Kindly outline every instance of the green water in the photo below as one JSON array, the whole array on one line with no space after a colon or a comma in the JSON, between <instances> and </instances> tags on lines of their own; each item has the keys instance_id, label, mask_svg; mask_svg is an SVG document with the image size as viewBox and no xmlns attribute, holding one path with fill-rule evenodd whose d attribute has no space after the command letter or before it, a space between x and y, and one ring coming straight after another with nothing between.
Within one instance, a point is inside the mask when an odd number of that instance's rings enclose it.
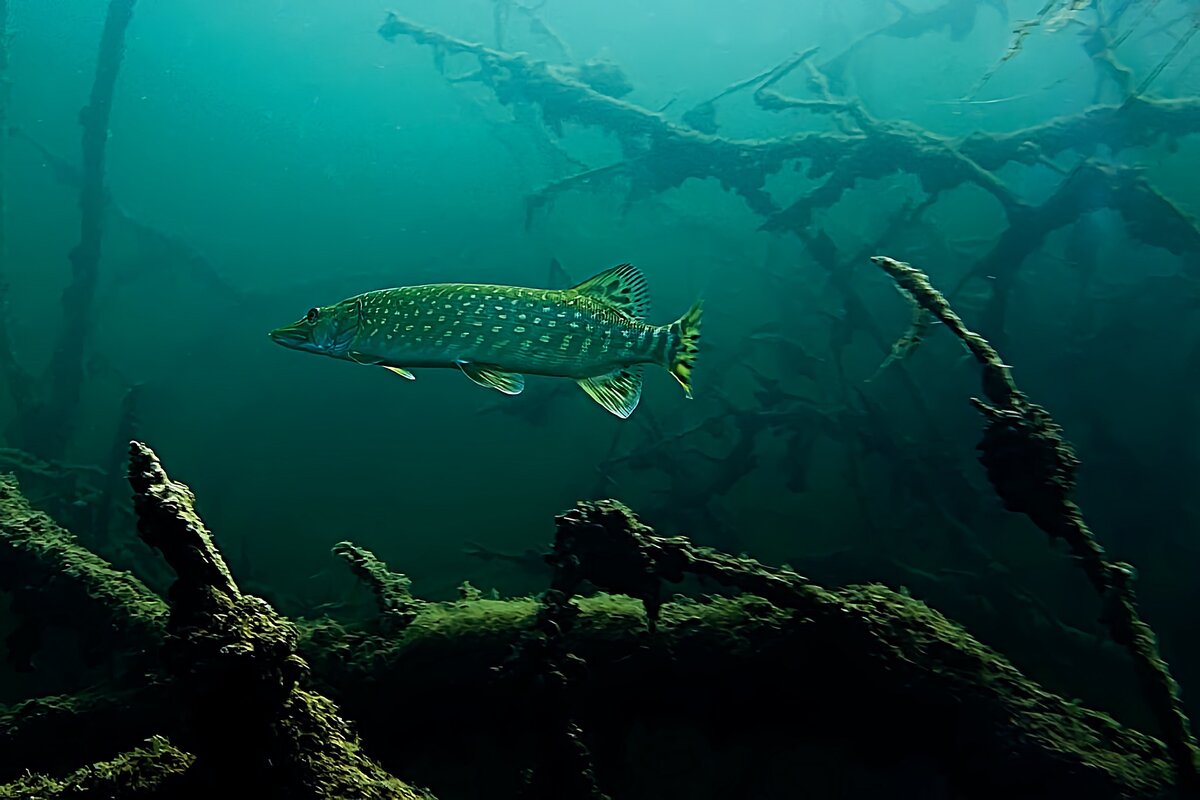
<instances>
[{"instance_id":1,"label":"green water","mask_svg":"<svg viewBox=\"0 0 1200 800\"><path fill-rule=\"evenodd\" d=\"M1056 631L1018 618L963 539L963 530L1060 621L1098 634L1096 600L1070 562L1024 519L1002 511L976 461L978 375L947 331L936 327L909 361L870 380L910 315L886 276L855 254L881 252L923 267L968 321L999 342L1022 387L1062 423L1083 461L1078 499L1105 546L1140 569L1139 596L1183 685L1200 686L1196 639L1198 426L1200 111L1136 133L1144 118L1131 115L1135 145L1113 152L1094 131L1039 159L1013 160L931 196L920 165L893 150L834 175L851 183L796 230L764 230L769 219L712 176L630 193L628 182L592 181L527 216L527 198L547 183L630 157L605 126L567 122L559 137L533 104L504 105L486 84L456 81L479 66L470 55L448 55L440 72L430 47L377 35L385 12L376 2L296 0L138 3L128 32L109 129L106 185L125 216L176 239L155 247L124 218L108 213L76 427L63 460L107 466L126 388L141 384L137 432L192 489L235 574L298 608L365 597L328 549L349 538L411 576L420 595L451 598L462 581L506 595L545 587L538 570L470 556L468 544L513 553L545 545L556 514L582 497L617 496L661 529L837 582L876 579L914 589L1051 687L1143 724L1135 684L1121 671L1091 675L1055 648ZM1043 1L952 3L944 25L920 26L940 2L910 2L913 30L896 25L899 4L874 0L819 3L549 0L535 11L580 62L598 57L618 64L634 88L622 101L675 123L700 102L813 46L816 74L837 74L873 119L944 138L1018 131L1128 100L1197 22L1190 2L1059 3L1040 19ZM575 281L627 261L648 276L654 321L669 322L702 295L706 314L692 402L663 370L648 372L640 408L627 422L611 417L568 381L531 377L519 398L486 391L453 370L424 370L410 383L384 371L290 352L269 342L265 332L319 306L374 288L442 281L548 286L554 258ZM54 347L79 222L78 191L29 140L77 165L80 111L91 88L105 3L10 0L10 136L6 164L8 317L16 360L40 376ZM959 284L1011 226L1001 204L980 185L996 179L1035 216L1085 157L1112 170L1132 168L1178 212L1169 220L1143 196L1081 197L1017 268L1002 329L987 327L988 277ZM718 102L717 135L732 140L857 133L852 114L807 110L768 112L754 105L754 85ZM496 48L495 2L404 3L398 13L450 35ZM1134 100L1200 104L1200 43L1190 42ZM779 210L830 181L805 158L782 163L762 187ZM563 65L567 56L513 3L500 49ZM762 428L740 451L739 421L761 412L794 415L787 424ZM803 66L773 87L790 98L819 98ZM1099 21L1128 80L1091 55ZM814 253L829 245L856 308ZM887 230L900 208L930 200L919 219ZM1041 19L1006 61L1019 22ZM0 421L17 419L10 393L0 392ZM638 463L607 461L658 442Z\"/></svg>"}]
</instances>

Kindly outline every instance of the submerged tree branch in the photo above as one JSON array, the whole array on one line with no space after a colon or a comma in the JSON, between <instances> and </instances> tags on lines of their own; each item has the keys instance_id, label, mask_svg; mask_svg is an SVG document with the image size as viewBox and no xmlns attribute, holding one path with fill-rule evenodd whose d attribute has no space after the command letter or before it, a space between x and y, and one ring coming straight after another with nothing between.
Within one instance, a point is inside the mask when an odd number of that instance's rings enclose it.
<instances>
[{"instance_id":1,"label":"submerged tree branch","mask_svg":"<svg viewBox=\"0 0 1200 800\"><path fill-rule=\"evenodd\" d=\"M287 797L329 800L346 797L416 800L422 797L363 754L357 738L328 699L301 686L309 671L307 663L295 653L299 631L263 600L241 593L196 509L194 495L186 485L169 479L153 451L137 441L131 443L129 477L142 538L161 552L179 577L171 590L172 611L163 655L168 671L176 678L191 728L181 743L198 756L196 767L214 788L238 776L247 793L284 793Z\"/></svg>"},{"instance_id":2,"label":"submerged tree branch","mask_svg":"<svg viewBox=\"0 0 1200 800\"><path fill-rule=\"evenodd\" d=\"M9 76L9 9L8 0L0 0L0 374L3 378L18 415L23 415L31 409L34 403L33 380L19 362L11 337L8 301L9 286L8 281L10 251L8 238L7 179L8 148L7 144L8 110L11 94L11 82Z\"/></svg>"},{"instance_id":3,"label":"submerged tree branch","mask_svg":"<svg viewBox=\"0 0 1200 800\"><path fill-rule=\"evenodd\" d=\"M105 186L106 211L117 221L128 228L136 238L143 255L138 264L157 269L169 268L172 273L185 275L224 301L232 303L245 301L245 293L227 281L213 264L195 247L176 234L163 230L136 216L121 205ZM82 171L74 164L19 127L9 129L9 134L32 148L51 170L60 183L77 190L81 188L83 181ZM130 277L124 274L115 278L111 283L118 285Z\"/></svg>"},{"instance_id":4,"label":"submerged tree branch","mask_svg":"<svg viewBox=\"0 0 1200 800\"><path fill-rule=\"evenodd\" d=\"M1180 786L1190 797L1200 795L1196 743L1180 697L1180 690L1159 653L1153 630L1141 618L1133 591L1134 571L1130 565L1110 560L1072 499L1078 458L1047 410L1031 402L1016 386L1009 367L985 338L968 328L924 273L908 264L880 255L872 259L925 309L959 337L982 367L982 390L992 405L971 399L986 419L984 438L979 445L980 459L1007 509L1024 513L1052 538L1064 540L1102 601L1102 616L1117 643L1125 647L1132 656L1146 699L1165 736L1178 776Z\"/></svg>"},{"instance_id":5,"label":"submerged tree branch","mask_svg":"<svg viewBox=\"0 0 1200 800\"><path fill-rule=\"evenodd\" d=\"M379 30L391 42L401 35L441 52L474 56L480 64L479 77L502 103L540 106L544 123L558 133L566 121L608 130L621 142L624 159L608 166L585 170L542 187L527 199L527 226L536 210L566 191L622 186L628 203L677 187L690 179L713 179L743 198L753 212L764 218L763 230L790 233L817 245L821 234L811 232L815 214L834 206L863 181L905 173L917 177L930 205L947 190L973 184L998 201L1009 225L994 246L968 273L971 280L1001 273L987 284L992 295L987 327L992 337L1002 336L1008 297L1023 260L1039 249L1049 233L1100 207L1117 211L1133 239L1181 255L1186 269L1200 272L1200 225L1155 189L1137 169L1089 160L1102 153L1173 142L1200 129L1200 100L1153 100L1133 95L1120 104L1099 106L1010 133L980 133L949 139L906 122L877 120L859 100L835 95L828 62L813 74L813 82L822 93L818 99L790 98L773 87L777 79L803 62L803 54L781 65L760 83L754 98L762 109L775 112L802 111L837 115L842 131L806 132L764 139L739 140L678 124L663 115L599 93L560 70L525 57L461 40L392 14ZM1009 164L1048 166L1065 175L1051 199L1035 206L996 174ZM805 165L807 177L824 181L783 208L767 190L767 178L789 167ZM929 19L905 16L921 32L932 26L973 24L975 10L951 1ZM1038 18L1040 25L1063 13L1063 21L1081 9L1053 0ZM1066 169L1053 160L1071 151L1082 158ZM891 35L908 35L900 22Z\"/></svg>"},{"instance_id":6,"label":"submerged tree branch","mask_svg":"<svg viewBox=\"0 0 1200 800\"><path fill-rule=\"evenodd\" d=\"M65 451L74 426L83 383L84 357L92 319L92 309L98 278L104 223L105 197L105 162L110 118L116 83L124 53L125 36L137 0L110 0L100 44L95 76L88 105L81 110L79 119L83 129L82 145L81 232L79 243L70 252L72 278L62 297L62 323L46 378L48 384L46 398L31 419L23 419L16 430L27 448L40 455L59 456Z\"/></svg>"}]
</instances>

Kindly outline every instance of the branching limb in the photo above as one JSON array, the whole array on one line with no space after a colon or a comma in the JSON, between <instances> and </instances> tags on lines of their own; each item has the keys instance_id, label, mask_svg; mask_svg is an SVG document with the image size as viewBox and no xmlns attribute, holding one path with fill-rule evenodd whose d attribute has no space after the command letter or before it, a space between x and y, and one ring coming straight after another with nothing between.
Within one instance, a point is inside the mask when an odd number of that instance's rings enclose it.
<instances>
[{"instance_id":1,"label":"branching limb","mask_svg":"<svg viewBox=\"0 0 1200 800\"><path fill-rule=\"evenodd\" d=\"M1020 52L1027 38L1036 30L1043 27L1050 29L1064 26L1075 15L1083 11L1092 4L1092 0L1047 0L1033 18L1021 22L1013 29L1013 37L1006 51L995 64L984 73L965 99L975 99L1000 69Z\"/></svg>"},{"instance_id":2,"label":"branching limb","mask_svg":"<svg viewBox=\"0 0 1200 800\"><path fill-rule=\"evenodd\" d=\"M703 133L712 134L717 133L717 125L715 119L716 110L715 103L722 99L757 84L756 95L792 72L795 68L809 59L818 51L815 47L791 56L783 62L749 78L734 82L713 96L699 103L684 114L681 119L687 125Z\"/></svg>"},{"instance_id":3,"label":"branching limb","mask_svg":"<svg viewBox=\"0 0 1200 800\"><path fill-rule=\"evenodd\" d=\"M141 250L139 266L161 269L168 264L172 272L185 275L226 302L238 302L246 299L246 295L222 277L216 267L197 249L178 235L158 228L137 217L118 202L105 186L106 211L118 222L127 227L135 237ZM14 127L9 130L10 135L24 142L36 152L52 171L59 182L74 189L81 188L83 179L81 170L74 164L39 141L22 128ZM131 278L127 275L114 277L111 283L115 286Z\"/></svg>"}]
</instances>

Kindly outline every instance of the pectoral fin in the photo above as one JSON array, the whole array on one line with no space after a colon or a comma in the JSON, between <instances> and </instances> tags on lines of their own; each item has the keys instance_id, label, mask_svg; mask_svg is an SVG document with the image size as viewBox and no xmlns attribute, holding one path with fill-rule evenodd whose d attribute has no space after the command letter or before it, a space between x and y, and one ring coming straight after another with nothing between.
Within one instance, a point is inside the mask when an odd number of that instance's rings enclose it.
<instances>
[{"instance_id":1,"label":"pectoral fin","mask_svg":"<svg viewBox=\"0 0 1200 800\"><path fill-rule=\"evenodd\" d=\"M349 351L347 355L349 359L358 364L367 365L376 365L380 364L382 359L354 351Z\"/></svg>"},{"instance_id":2,"label":"pectoral fin","mask_svg":"<svg viewBox=\"0 0 1200 800\"><path fill-rule=\"evenodd\" d=\"M639 365L619 369L603 375L579 380L578 383L589 396L611 413L623 419L628 418L636 408L640 400L642 385L642 369Z\"/></svg>"},{"instance_id":3,"label":"pectoral fin","mask_svg":"<svg viewBox=\"0 0 1200 800\"><path fill-rule=\"evenodd\" d=\"M524 390L524 376L518 373L505 372L488 366L470 363L459 363L458 365L465 375L479 385L494 389L508 395L518 395Z\"/></svg>"},{"instance_id":4,"label":"pectoral fin","mask_svg":"<svg viewBox=\"0 0 1200 800\"><path fill-rule=\"evenodd\" d=\"M415 375L409 371L403 368L394 366L385 366L384 368L399 376L411 381L416 379Z\"/></svg>"}]
</instances>

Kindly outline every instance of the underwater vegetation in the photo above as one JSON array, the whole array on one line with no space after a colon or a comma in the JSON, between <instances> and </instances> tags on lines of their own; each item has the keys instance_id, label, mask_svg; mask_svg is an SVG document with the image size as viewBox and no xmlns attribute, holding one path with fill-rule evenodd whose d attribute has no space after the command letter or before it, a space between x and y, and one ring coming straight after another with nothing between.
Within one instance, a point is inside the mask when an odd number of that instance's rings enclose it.
<instances>
[{"instance_id":1,"label":"underwater vegetation","mask_svg":"<svg viewBox=\"0 0 1200 800\"><path fill-rule=\"evenodd\" d=\"M813 737L845 744L869 758L903 759L909 747L932 761L920 785L946 785L953 796L1172 797L1171 748L1039 688L992 650L925 605L877 584L828 590L791 571L695 546L683 537L659 537L616 501L586 502L557 517L552 587L538 598L487 600L467 589L458 602L426 602L410 593L411 582L348 541L333 548L377 597L378 617L355 626L326 619L289 621L262 599L241 592L199 515L190 488L170 479L149 447L132 442L129 471L141 538L161 553L177 576L167 605L133 577L107 566L25 500L11 479L0 485L0 576L11 591L28 562L54 571L58 581L20 589L66 610L70 601L99 628L127 633L107 640L140 663L115 684L75 696L36 699L10 707L0 721L8 766L0 797L206 797L218 790L267 797L429 797L389 774L387 767L446 780L470 760L457 792L489 797L483 784L504 786L505 776L486 777L488 769L528 764L524 779L495 793L540 797L603 797L586 740L631 736L629 714L644 706L663 718L648 725L755 725L755 735L801 746ZM663 598L663 586L689 575L703 576L743 594L700 601ZM59 779L14 772L63 770L79 758L124 747L125 753ZM911 718L922 735L881 740L870 720ZM602 773L618 785L636 779L619 759ZM364 748L341 715L345 709L375 743ZM341 699L338 705L306 685L328 687ZM595 729L585 733L575 715L593 718ZM622 795L655 796L634 784ZM756 675L753 688L736 686L746 674ZM774 713L762 718L761 703L773 703ZM1150 671L1169 683L1163 664ZM602 593L578 596L585 584ZM683 777L671 791L689 791Z\"/></svg>"},{"instance_id":2,"label":"underwater vegetation","mask_svg":"<svg viewBox=\"0 0 1200 800\"><path fill-rule=\"evenodd\" d=\"M398 273L338 241L332 266L303 267L303 224L285 223L300 244L266 244L280 268L205 254L221 237L119 203L121 137L146 111L119 122L130 57L167 47L137 26L148 4L106 2L75 161L14 95L39 76L13 50L38 29L40 7L0 0L0 595L5 641L0 704L0 798L762 798L1200 798L1194 700L1184 689L1199 684L1196 518L1187 498L1200 473L1199 379L1200 103L1193 50L1200 14L1188 3L1151 0L943 0L838 4L794 12L765 4L742 21L787 31L750 78L689 76L687 89L665 91L636 47L582 57L580 9L507 0L365 15L357 2L319 14L352 49L403 60L403 78L371 64L405 105L404 122L437 129L406 167L449 153L432 186L485 139L517 165L503 181L464 169L465 188L410 201L455 210L445 227L381 234L380 253L434 239ZM888 81L959 45L973 52L946 117L898 94ZM26 227L62 235L48 201L29 212L31 174L74 198L62 272L31 262ZM239 41L263 9L209 8L169 46L190 53L194 35ZM684 15L664 1L658 36L698 36L708 9ZM831 29L797 42L789 14L813 14ZM1072 72L1039 72L1051 44L1072 52ZM1070 99L1004 118L995 110L1047 95ZM316 539L328 587L315 589L305 552ZM332 194L344 179L334 165L307 164ZM597 241L631 250L596 273ZM461 116L422 109L429 97L456 98ZM647 310L656 291L679 304L661 318ZM642 392L666 371L684 392ZM404 170L356 150L387 181ZM372 129L344 109L343 139ZM463 558L440 569L420 559L451 550ZM482 130L482 140L444 136L454 126ZM222 181L250 162L230 151ZM329 359L293 359L265 341L274 343ZM272 19L311 11L281 0ZM265 179L283 203L287 177ZM489 236L482 219L508 210ZM262 361L233 356L261 344Z\"/></svg>"}]
</instances>

